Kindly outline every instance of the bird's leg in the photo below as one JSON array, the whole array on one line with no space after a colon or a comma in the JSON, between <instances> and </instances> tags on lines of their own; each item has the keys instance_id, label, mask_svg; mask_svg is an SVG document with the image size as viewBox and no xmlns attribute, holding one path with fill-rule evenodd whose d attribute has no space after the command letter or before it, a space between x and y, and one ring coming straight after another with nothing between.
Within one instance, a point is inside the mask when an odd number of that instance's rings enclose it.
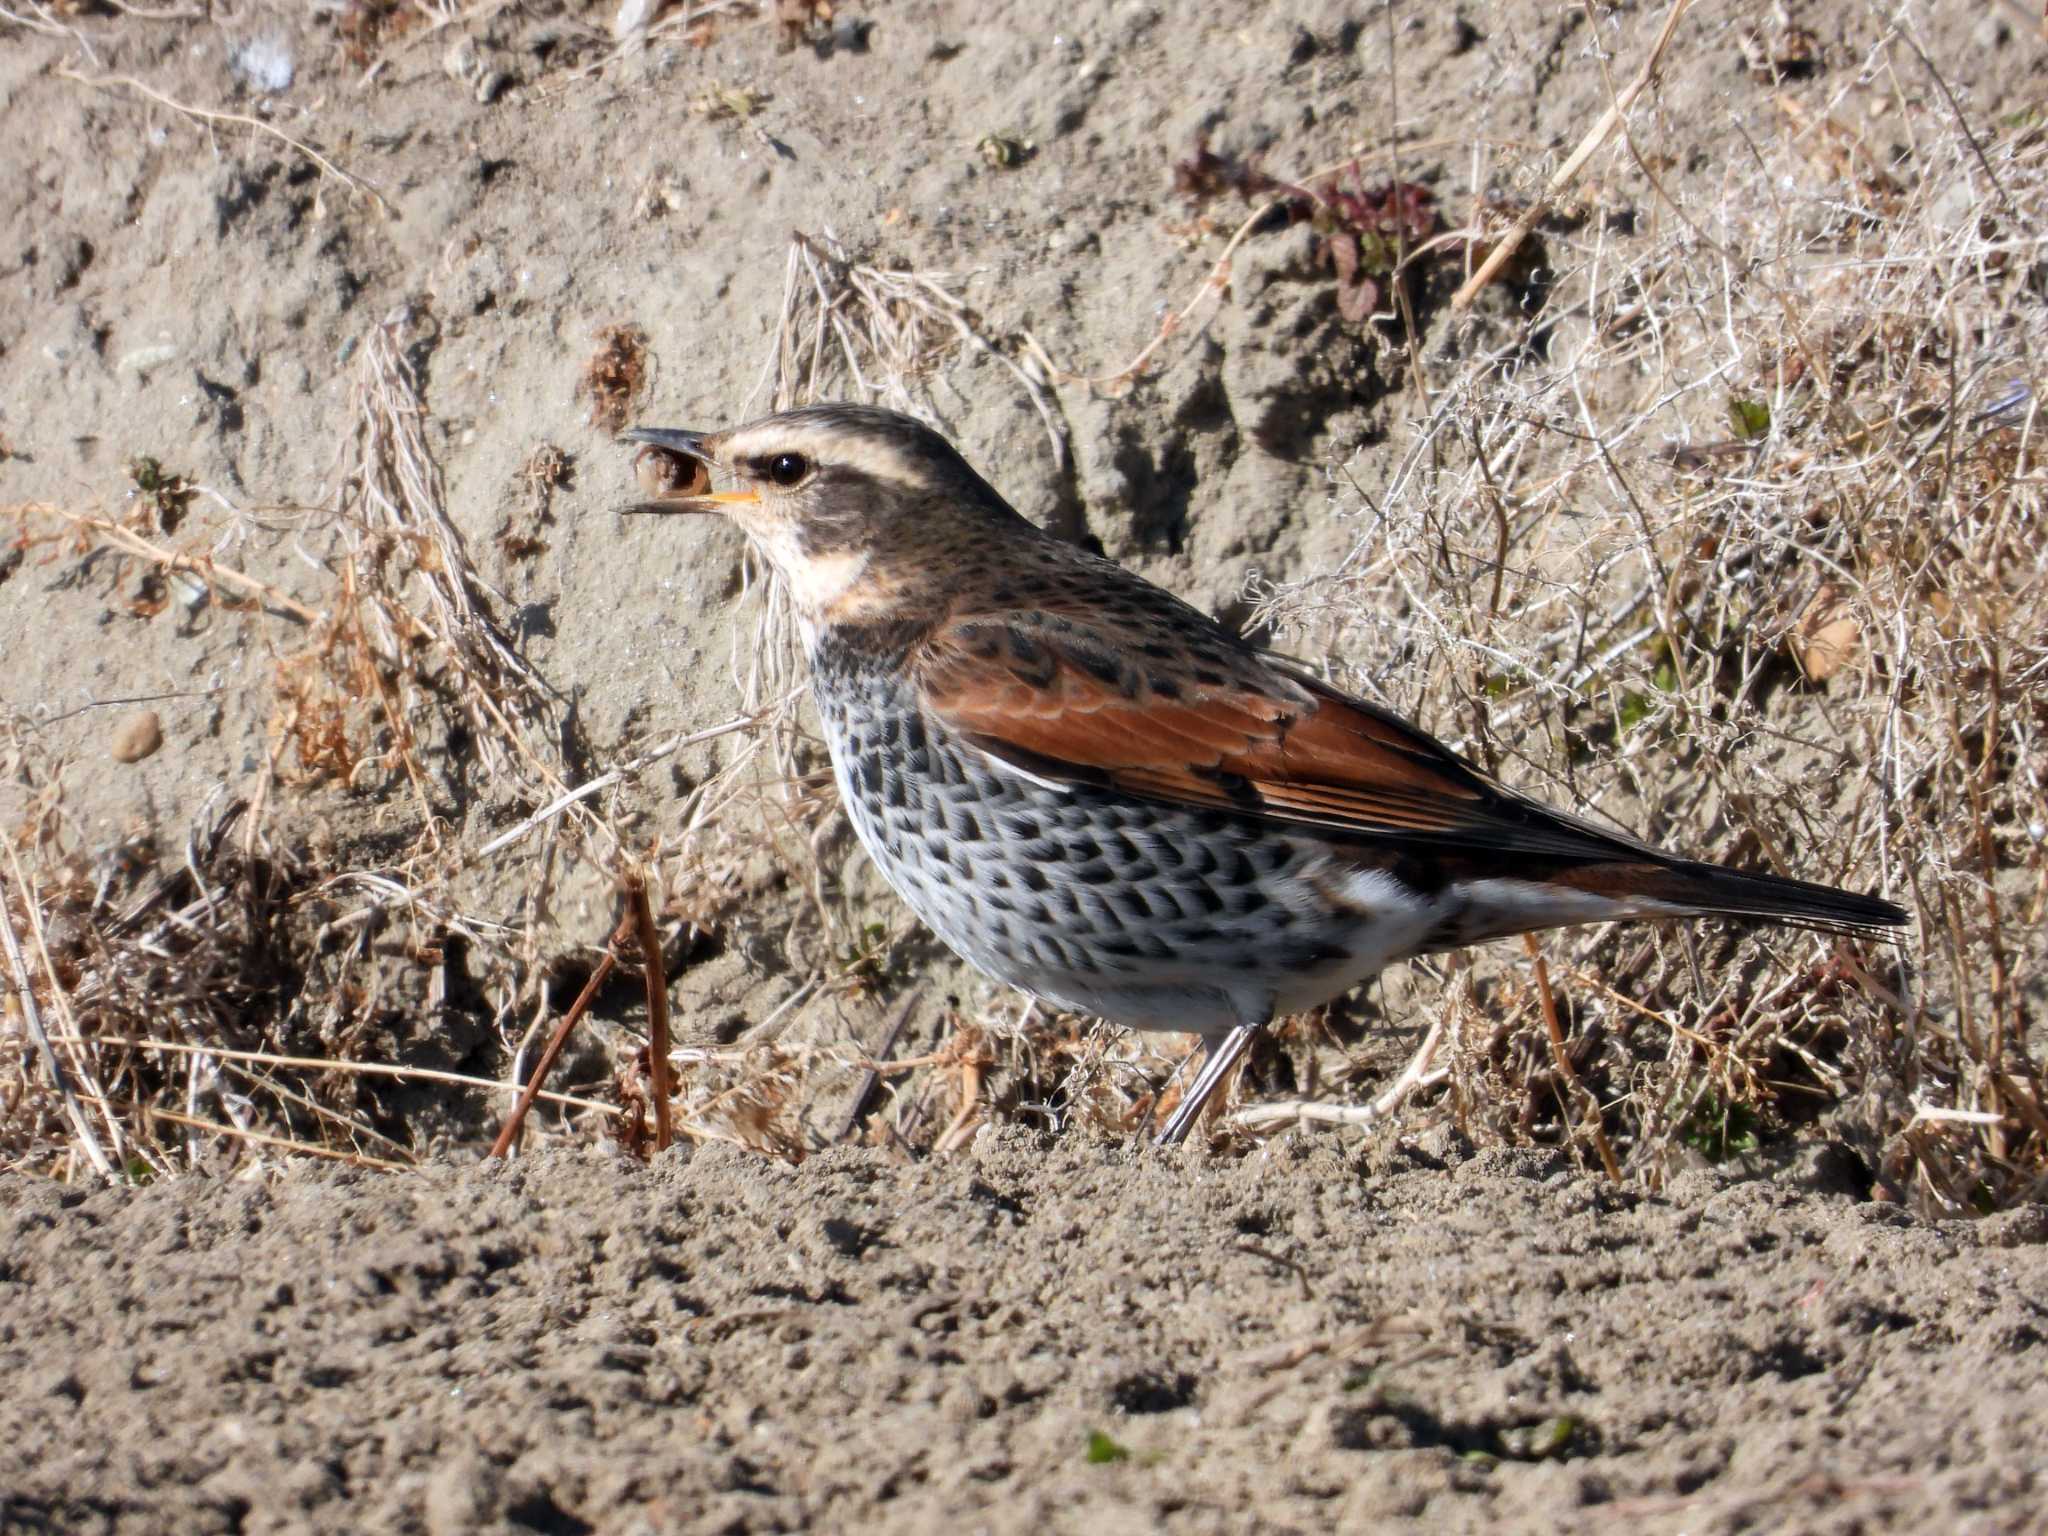
<instances>
[{"instance_id":1,"label":"bird's leg","mask_svg":"<svg viewBox=\"0 0 2048 1536\"><path fill-rule=\"evenodd\" d=\"M1237 1025L1221 1041L1210 1045L1203 1069L1155 1140L1155 1146L1163 1147L1179 1144L1198 1117L1206 1101L1243 1057L1265 1026L1263 1021Z\"/></svg>"}]
</instances>

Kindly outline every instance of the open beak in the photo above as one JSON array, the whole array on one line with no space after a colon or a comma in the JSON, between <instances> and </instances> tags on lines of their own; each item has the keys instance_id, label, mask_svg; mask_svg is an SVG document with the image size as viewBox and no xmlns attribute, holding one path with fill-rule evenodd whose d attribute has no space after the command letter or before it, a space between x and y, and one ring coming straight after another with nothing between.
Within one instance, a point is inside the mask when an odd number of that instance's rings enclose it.
<instances>
[{"instance_id":1,"label":"open beak","mask_svg":"<svg viewBox=\"0 0 2048 1536\"><path fill-rule=\"evenodd\" d=\"M643 445L634 461L635 475L646 499L622 509L630 513L660 514L707 511L759 502L757 490L712 492L709 479L715 462L705 443L712 434L671 429L635 428L622 432L619 440Z\"/></svg>"}]
</instances>

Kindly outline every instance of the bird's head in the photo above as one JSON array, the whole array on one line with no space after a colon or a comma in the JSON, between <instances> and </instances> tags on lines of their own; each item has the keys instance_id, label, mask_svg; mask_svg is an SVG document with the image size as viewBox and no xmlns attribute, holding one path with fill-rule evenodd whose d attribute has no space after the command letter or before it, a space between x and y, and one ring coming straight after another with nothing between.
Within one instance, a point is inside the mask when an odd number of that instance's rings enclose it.
<instances>
[{"instance_id":1,"label":"bird's head","mask_svg":"<svg viewBox=\"0 0 2048 1536\"><path fill-rule=\"evenodd\" d=\"M890 616L884 610L945 573L950 561L971 557L991 534L1032 529L968 465L942 436L913 418L879 408L844 404L815 406L779 413L717 433L635 427L621 437L646 446L635 464L646 498L627 510L648 513L718 511L747 533L787 581L799 614L816 625Z\"/></svg>"}]
</instances>

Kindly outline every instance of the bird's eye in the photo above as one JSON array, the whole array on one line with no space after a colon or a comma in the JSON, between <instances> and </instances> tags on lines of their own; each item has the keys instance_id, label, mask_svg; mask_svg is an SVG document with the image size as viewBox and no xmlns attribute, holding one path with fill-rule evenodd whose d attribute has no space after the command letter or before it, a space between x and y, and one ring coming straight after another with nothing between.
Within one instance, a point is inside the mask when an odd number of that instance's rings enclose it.
<instances>
[{"instance_id":1,"label":"bird's eye","mask_svg":"<svg viewBox=\"0 0 2048 1536\"><path fill-rule=\"evenodd\" d=\"M768 475L776 484L786 487L793 486L805 478L811 468L806 458L799 454L783 453L773 456L768 465Z\"/></svg>"}]
</instances>

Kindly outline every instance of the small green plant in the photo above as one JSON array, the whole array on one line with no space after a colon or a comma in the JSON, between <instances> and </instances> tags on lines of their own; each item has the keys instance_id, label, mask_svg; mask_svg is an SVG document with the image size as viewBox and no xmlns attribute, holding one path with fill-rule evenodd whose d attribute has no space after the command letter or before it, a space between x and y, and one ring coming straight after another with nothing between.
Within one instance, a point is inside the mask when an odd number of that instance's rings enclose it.
<instances>
[{"instance_id":1,"label":"small green plant","mask_svg":"<svg viewBox=\"0 0 2048 1536\"><path fill-rule=\"evenodd\" d=\"M1731 397L1729 401L1729 416L1736 436L1750 442L1760 441L1770 434L1772 418L1769 402L1759 399L1746 399Z\"/></svg>"},{"instance_id":2,"label":"small green plant","mask_svg":"<svg viewBox=\"0 0 2048 1536\"><path fill-rule=\"evenodd\" d=\"M853 940L838 947L836 956L841 971L863 989L875 990L889 974L891 954L888 929L882 922L861 923Z\"/></svg>"},{"instance_id":3,"label":"small green plant","mask_svg":"<svg viewBox=\"0 0 2048 1536\"><path fill-rule=\"evenodd\" d=\"M142 454L130 462L129 473L133 485L152 509L157 530L171 535L182 520L194 495L192 485L181 476L167 472L155 457Z\"/></svg>"},{"instance_id":4,"label":"small green plant","mask_svg":"<svg viewBox=\"0 0 2048 1536\"><path fill-rule=\"evenodd\" d=\"M1650 692L1633 690L1624 694L1618 714L1619 724L1624 732L1632 730L1656 712L1658 702ZM1656 645L1657 662L1651 674L1651 681L1657 693L1669 695L1679 691L1680 678L1668 646L1660 637Z\"/></svg>"},{"instance_id":5,"label":"small green plant","mask_svg":"<svg viewBox=\"0 0 2048 1536\"><path fill-rule=\"evenodd\" d=\"M1394 181L1368 188L1355 161L1318 188L1322 201L1312 220L1321 240L1321 249L1335 276L1339 311L1349 322L1364 323L1378 308L1389 284L1397 277L1403 258L1438 229L1439 223L1431 191L1416 183ZM1348 186L1341 178L1349 171Z\"/></svg>"},{"instance_id":6,"label":"small green plant","mask_svg":"<svg viewBox=\"0 0 2048 1536\"><path fill-rule=\"evenodd\" d=\"M1308 186L1283 180L1264 172L1255 161L1217 153L1199 136L1192 154L1174 165L1175 191L1198 205L1229 191L1249 201L1272 198L1277 225L1310 222L1316 233L1316 257L1333 275L1340 315L1360 325L1375 313L1403 273L1407 256L1442 228L1433 193L1420 183L1392 180L1369 185L1355 160ZM1447 245L1438 255L1455 255Z\"/></svg>"},{"instance_id":7,"label":"small green plant","mask_svg":"<svg viewBox=\"0 0 2048 1536\"><path fill-rule=\"evenodd\" d=\"M1680 1133L1683 1142L1714 1163L1754 1153L1760 1145L1759 1117L1752 1107L1727 1101L1710 1092L1702 1097Z\"/></svg>"},{"instance_id":8,"label":"small green plant","mask_svg":"<svg viewBox=\"0 0 2048 1536\"><path fill-rule=\"evenodd\" d=\"M1568 1451L1579 1432L1580 1422L1571 1415L1557 1415L1532 1425L1504 1429L1500 1432L1499 1439L1502 1455L1511 1459L1529 1461L1550 1459L1562 1456Z\"/></svg>"},{"instance_id":9,"label":"small green plant","mask_svg":"<svg viewBox=\"0 0 2048 1536\"><path fill-rule=\"evenodd\" d=\"M1094 1430L1089 1433L1084 1459L1088 1465L1103 1465L1130 1460L1130 1451L1103 1431Z\"/></svg>"},{"instance_id":10,"label":"small green plant","mask_svg":"<svg viewBox=\"0 0 2048 1536\"><path fill-rule=\"evenodd\" d=\"M1019 167L1035 156L1037 148L1032 141L1015 139L993 134L984 137L977 143L977 150L990 169L1008 170Z\"/></svg>"},{"instance_id":11,"label":"small green plant","mask_svg":"<svg viewBox=\"0 0 2048 1536\"><path fill-rule=\"evenodd\" d=\"M1531 1462L1563 1458L1570 1454L1581 1433L1582 1422L1571 1415L1556 1415L1533 1424L1508 1426L1493 1432L1493 1446L1472 1446L1457 1453L1460 1461L1480 1466L1492 1466L1501 1461Z\"/></svg>"}]
</instances>

